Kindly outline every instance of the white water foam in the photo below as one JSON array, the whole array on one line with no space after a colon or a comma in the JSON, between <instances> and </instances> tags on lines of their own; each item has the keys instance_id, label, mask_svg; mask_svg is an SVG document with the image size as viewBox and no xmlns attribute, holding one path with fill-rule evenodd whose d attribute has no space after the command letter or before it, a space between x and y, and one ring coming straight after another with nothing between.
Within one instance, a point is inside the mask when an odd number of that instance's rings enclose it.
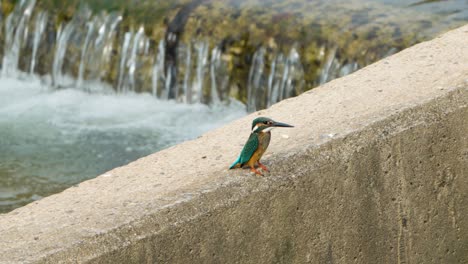
<instances>
[{"instance_id":1,"label":"white water foam","mask_svg":"<svg viewBox=\"0 0 468 264\"><path fill-rule=\"evenodd\" d=\"M108 170L177 143L194 138L207 131L223 125L246 114L245 105L233 100L227 105L208 106L201 104L191 105L159 100L149 94L131 94L120 95L113 92L93 94L73 89L53 90L36 79L21 80L1 78L0 86L0 213L3 207L11 207L31 201L35 198L59 191L71 185L93 177ZM102 85L96 84L91 90L107 90Z\"/></svg>"}]
</instances>

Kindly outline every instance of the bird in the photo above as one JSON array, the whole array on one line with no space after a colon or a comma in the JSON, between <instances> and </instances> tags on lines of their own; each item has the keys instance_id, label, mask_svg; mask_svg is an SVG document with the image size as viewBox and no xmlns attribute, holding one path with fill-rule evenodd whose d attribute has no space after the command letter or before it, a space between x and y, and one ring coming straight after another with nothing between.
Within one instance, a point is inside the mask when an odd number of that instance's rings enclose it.
<instances>
[{"instance_id":1,"label":"bird","mask_svg":"<svg viewBox=\"0 0 468 264\"><path fill-rule=\"evenodd\" d=\"M269 145L271 137L271 130L277 127L292 127L294 126L285 123L277 122L267 117L258 117L253 120L252 125L252 129L251 133L240 154L236 160L229 168L230 169L238 168L247 165L250 167L251 171L257 175L262 176L264 175L255 168L255 164L262 168L262 170L269 172L268 168L259 161Z\"/></svg>"}]
</instances>

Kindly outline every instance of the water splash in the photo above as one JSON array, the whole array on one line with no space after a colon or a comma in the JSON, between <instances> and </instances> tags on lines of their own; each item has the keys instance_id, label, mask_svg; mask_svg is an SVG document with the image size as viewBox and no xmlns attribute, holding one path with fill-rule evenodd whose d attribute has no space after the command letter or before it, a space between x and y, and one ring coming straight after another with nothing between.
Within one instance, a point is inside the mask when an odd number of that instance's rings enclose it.
<instances>
[{"instance_id":1,"label":"water splash","mask_svg":"<svg viewBox=\"0 0 468 264\"><path fill-rule=\"evenodd\" d=\"M245 108L241 103L234 101L227 105L209 106L201 104L179 104L173 101L162 101L148 94L129 93L124 96L114 93L91 94L77 89L63 89L50 92L38 78L30 78L24 80L0 78L0 150L0 213L32 201L37 198L61 191L70 186L109 170L177 143L194 138L207 131L213 129L245 115ZM107 89L98 84L91 90L98 91Z\"/></svg>"}]
</instances>

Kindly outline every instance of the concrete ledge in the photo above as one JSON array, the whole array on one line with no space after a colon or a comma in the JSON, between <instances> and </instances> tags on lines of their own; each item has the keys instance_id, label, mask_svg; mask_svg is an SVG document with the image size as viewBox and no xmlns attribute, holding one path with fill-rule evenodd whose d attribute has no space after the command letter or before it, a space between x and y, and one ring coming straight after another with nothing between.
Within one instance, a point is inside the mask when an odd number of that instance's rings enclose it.
<instances>
[{"instance_id":1,"label":"concrete ledge","mask_svg":"<svg viewBox=\"0 0 468 264\"><path fill-rule=\"evenodd\" d=\"M468 256L468 25L433 40L415 46L345 77L237 121L194 140L151 155L58 194L0 216L0 262L43 263L78 262L101 263L382 263L467 263ZM248 135L250 121L259 114L293 124L295 129L273 131L273 138L265 160L273 172L262 178L250 175L247 170L226 171L227 167L237 154Z\"/></svg>"}]
</instances>

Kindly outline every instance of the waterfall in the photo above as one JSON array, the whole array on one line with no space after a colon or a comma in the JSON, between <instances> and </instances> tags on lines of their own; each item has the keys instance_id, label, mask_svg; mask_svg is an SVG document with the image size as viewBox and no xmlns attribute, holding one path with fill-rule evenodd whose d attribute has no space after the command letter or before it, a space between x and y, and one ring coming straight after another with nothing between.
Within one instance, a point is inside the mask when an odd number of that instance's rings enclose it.
<instances>
[{"instance_id":1,"label":"waterfall","mask_svg":"<svg viewBox=\"0 0 468 264\"><path fill-rule=\"evenodd\" d=\"M284 55L281 53L275 56L273 60L271 71L270 70L268 93L269 97L268 99L267 106L270 106L280 100L279 95L280 97L280 88L282 81L283 72L284 64Z\"/></svg>"},{"instance_id":2,"label":"waterfall","mask_svg":"<svg viewBox=\"0 0 468 264\"><path fill-rule=\"evenodd\" d=\"M299 53L297 51L296 47L293 46L290 51L286 61L287 75L284 79L286 79L285 83L285 87L283 89L282 99L288 98L299 94L303 92L304 84L304 72Z\"/></svg>"},{"instance_id":3,"label":"waterfall","mask_svg":"<svg viewBox=\"0 0 468 264\"><path fill-rule=\"evenodd\" d=\"M261 83L262 77L264 70L264 57L266 51L264 47L261 47L254 53L249 73L248 81L247 86L248 89L247 94L247 110L250 112L255 111L257 108L256 103L258 90L261 89Z\"/></svg>"},{"instance_id":4,"label":"waterfall","mask_svg":"<svg viewBox=\"0 0 468 264\"><path fill-rule=\"evenodd\" d=\"M246 103L249 111L266 107L284 98L296 95L297 76L293 76L301 64L298 52L293 50L286 56L275 50L268 50L261 45L254 53L245 80L236 80L231 78L233 56L226 53L226 47L221 43L210 43L207 39L195 38L185 43L181 41L178 47L176 67L166 67L167 46L163 38L158 43L146 35L144 24L136 28L132 26L120 27L123 17L116 12L94 14L86 5L81 6L70 20L62 20L55 29L53 21L57 21L56 17L44 10L35 9L36 0L21 0L2 23L5 29L5 41L1 72L3 76L16 76L18 72L25 71L32 76L38 73L45 74L43 80L55 89L72 88L95 93L93 83L106 82L113 86L117 93L138 92L147 92L162 100L174 100L188 104L197 103L215 104L227 101L232 94L233 80L236 84L234 91L238 92L245 85L247 89ZM342 72L354 70L355 64L350 64ZM21 62L27 58L26 66Z\"/></svg>"},{"instance_id":5,"label":"waterfall","mask_svg":"<svg viewBox=\"0 0 468 264\"><path fill-rule=\"evenodd\" d=\"M189 82L191 74L192 61L191 56L192 56L191 45L189 44L186 49L186 52L185 57L186 55L185 64L185 72L184 77L183 90L185 94L185 102L189 104L192 103L192 90L190 86L189 87Z\"/></svg>"},{"instance_id":6,"label":"waterfall","mask_svg":"<svg viewBox=\"0 0 468 264\"><path fill-rule=\"evenodd\" d=\"M77 83L77 88L90 91L86 88L83 83L87 80L96 81L100 81L102 76L105 76L109 70L107 69L110 59L117 27L122 18L118 13L113 12L109 14L104 13L93 18L93 20L87 23L87 31L84 43L81 52L81 58L79 68Z\"/></svg>"},{"instance_id":7,"label":"waterfall","mask_svg":"<svg viewBox=\"0 0 468 264\"><path fill-rule=\"evenodd\" d=\"M119 76L117 90L119 93L126 92L127 88L124 83L125 81L126 68L128 51L133 37L133 33L131 32L126 32L124 36L124 38L121 49L120 65L119 70Z\"/></svg>"},{"instance_id":8,"label":"waterfall","mask_svg":"<svg viewBox=\"0 0 468 264\"><path fill-rule=\"evenodd\" d=\"M144 27L141 25L136 33L130 32L125 33L121 48L121 52L118 82L117 87L117 91L121 93L130 92L137 92L141 89L140 76L138 74L141 70L144 59L148 57L149 47L149 41L144 32ZM153 89L153 93L156 93L157 87L157 82L154 76L155 66L153 66L153 79L152 83Z\"/></svg>"},{"instance_id":9,"label":"waterfall","mask_svg":"<svg viewBox=\"0 0 468 264\"><path fill-rule=\"evenodd\" d=\"M96 46L95 53L100 60L100 63L94 64L100 69L99 74L97 77L98 81L100 81L102 77L106 76L110 70L105 70L110 65L113 48L117 32L118 26L121 22L123 18L119 13L114 12L109 14L106 18L105 22L98 31L101 37L100 41L96 41Z\"/></svg>"},{"instance_id":10,"label":"waterfall","mask_svg":"<svg viewBox=\"0 0 468 264\"><path fill-rule=\"evenodd\" d=\"M84 68L86 64L86 56L91 39L91 37L95 30L95 25L96 21L94 20L87 23L87 32L84 44L82 48L81 55L81 59L79 67L79 72L78 76L77 85L78 88L82 88L82 85L84 76Z\"/></svg>"},{"instance_id":11,"label":"waterfall","mask_svg":"<svg viewBox=\"0 0 468 264\"><path fill-rule=\"evenodd\" d=\"M142 49L145 49L145 45L146 41L144 33L144 28L145 27L141 26L140 27L136 34L134 35L132 48L130 54L129 61L127 62L128 68L129 83L130 91L136 91L136 86L137 86L135 74L136 70L138 66L138 56Z\"/></svg>"},{"instance_id":12,"label":"waterfall","mask_svg":"<svg viewBox=\"0 0 468 264\"><path fill-rule=\"evenodd\" d=\"M63 62L65 55L68 41L72 33L74 28L71 22L60 31L58 36L57 45L55 52L53 64L52 75L52 81L53 86L58 87L63 83L63 78L62 74Z\"/></svg>"},{"instance_id":13,"label":"waterfall","mask_svg":"<svg viewBox=\"0 0 468 264\"><path fill-rule=\"evenodd\" d=\"M83 47L82 35L83 35L82 29L86 28L90 29L88 25L88 21L92 14L91 10L86 6L82 6L72 20L65 25L58 36L57 45L54 56L52 70L52 85L56 88L73 87L76 82L64 73L64 64L68 61L73 61L76 50ZM66 54L68 50L70 54Z\"/></svg>"},{"instance_id":14,"label":"waterfall","mask_svg":"<svg viewBox=\"0 0 468 264\"><path fill-rule=\"evenodd\" d=\"M65 10L54 9L65 5L34 0L18 0L14 1L0 1L1 50L1 73L3 77L23 78L34 74L52 89L72 88L94 93L97 86L106 86L110 92L124 93L128 92L149 93L161 100L172 100L186 104L201 103L207 104L229 103L233 97L244 102L250 111L267 107L286 98L298 95L302 91L351 73L366 65L444 30L454 27L466 19L463 10L467 6L458 1L449 8L443 4L433 3L434 11L424 8L425 12L412 17L417 6L407 6L397 9L407 14L400 17L394 15L395 6L388 8L387 4L367 5L341 4L323 0L317 1L303 1L299 4L286 1L275 3L276 8L271 8L258 17L248 17L257 14L256 7L273 7L260 1L252 5L236 4L231 1L223 1L213 7L206 1L198 0L178 5L162 5L157 1L147 1L148 5L138 7L155 9L136 15L131 1L110 5L93 1L93 8L113 9L119 5L120 12L108 11L94 12L84 4L78 7L68 2ZM333 20L328 14L332 13L341 16L349 11L349 19ZM440 9L453 10L449 17ZM337 4L341 7L339 13L333 13ZM443 21L428 26L428 21ZM51 6L53 10L44 10L44 6ZM317 8L302 9L302 5Z\"/></svg>"},{"instance_id":15,"label":"waterfall","mask_svg":"<svg viewBox=\"0 0 468 264\"><path fill-rule=\"evenodd\" d=\"M203 102L203 88L205 77L206 68L208 60L208 43L203 41L197 41L195 44L195 50L197 58L196 63L196 68L195 73L196 71L195 79L192 88L195 93L196 98L195 101L200 103Z\"/></svg>"},{"instance_id":16,"label":"waterfall","mask_svg":"<svg viewBox=\"0 0 468 264\"><path fill-rule=\"evenodd\" d=\"M211 102L215 103L219 103L220 99L218 93L218 87L217 80L216 76L217 70L220 66L220 60L221 52L218 47L214 47L211 53L211 55L210 74L211 80Z\"/></svg>"},{"instance_id":17,"label":"waterfall","mask_svg":"<svg viewBox=\"0 0 468 264\"><path fill-rule=\"evenodd\" d=\"M164 67L165 49L165 44L163 39L159 41L157 57L153 66L152 77L152 90L153 96L158 96L159 90L158 91L159 83L160 81L165 79Z\"/></svg>"},{"instance_id":18,"label":"waterfall","mask_svg":"<svg viewBox=\"0 0 468 264\"><path fill-rule=\"evenodd\" d=\"M304 88L304 71L301 62L300 56L295 47L293 45L287 57L281 52L273 54L271 61L267 61L266 50L264 47L260 47L254 54L249 74L248 87L247 110L254 111L259 107L264 105L268 107L282 99L291 97L302 93ZM268 72L265 66L267 63L271 65Z\"/></svg>"},{"instance_id":19,"label":"waterfall","mask_svg":"<svg viewBox=\"0 0 468 264\"><path fill-rule=\"evenodd\" d=\"M36 1L37 0L21 0L16 6L12 13L8 15L5 25L5 38L4 55L2 65L2 76L16 76L17 74L20 53L22 46L27 39L29 27L29 23Z\"/></svg>"},{"instance_id":20,"label":"waterfall","mask_svg":"<svg viewBox=\"0 0 468 264\"><path fill-rule=\"evenodd\" d=\"M342 66L339 72L339 77L347 75L359 69L359 66L357 62L353 61L347 63Z\"/></svg>"},{"instance_id":21,"label":"waterfall","mask_svg":"<svg viewBox=\"0 0 468 264\"><path fill-rule=\"evenodd\" d=\"M278 55L275 55L272 60L270 72L268 77L267 94L267 99L268 97L267 103L267 107L271 106L272 103L274 99L273 96L273 91L276 89L272 86L274 85L275 74L277 61L278 59Z\"/></svg>"},{"instance_id":22,"label":"waterfall","mask_svg":"<svg viewBox=\"0 0 468 264\"><path fill-rule=\"evenodd\" d=\"M359 63L351 59L347 59L342 62L341 63L337 55L338 53L338 48L335 46L327 49L324 45L321 49L321 56L325 57L324 63L319 76L318 84L323 84L333 79L347 75L359 69L360 68Z\"/></svg>"},{"instance_id":23,"label":"waterfall","mask_svg":"<svg viewBox=\"0 0 468 264\"><path fill-rule=\"evenodd\" d=\"M325 63L320 74L319 83L320 84L322 84L330 80L334 69L336 53L337 51L337 47L335 46L336 47L332 47L328 54L326 58ZM326 48L322 48L322 53L323 51Z\"/></svg>"},{"instance_id":24,"label":"waterfall","mask_svg":"<svg viewBox=\"0 0 468 264\"><path fill-rule=\"evenodd\" d=\"M172 85L171 81L173 80L172 75L171 68L168 67L166 71L165 77L166 75L165 82L165 86L164 93L162 97L163 99L168 100L169 98L170 90L172 86Z\"/></svg>"},{"instance_id":25,"label":"waterfall","mask_svg":"<svg viewBox=\"0 0 468 264\"><path fill-rule=\"evenodd\" d=\"M35 29L34 33L33 46L31 62L30 67L30 74L34 74L34 72L36 64L37 55L40 43L43 38L43 34L45 30L47 24L48 18L48 14L42 10L36 18L35 25L34 29Z\"/></svg>"},{"instance_id":26,"label":"waterfall","mask_svg":"<svg viewBox=\"0 0 468 264\"><path fill-rule=\"evenodd\" d=\"M113 12L94 15L87 6L82 6L70 20L62 22L56 30L53 50L51 58L51 85L56 88L75 88L91 92L91 81L106 81L111 73L115 72L115 90L120 93L145 91L145 85L149 85L149 91L154 96L164 100L173 99L187 103L217 103L228 99L230 91L230 75L228 66L223 58L223 51L219 45L212 46L208 41L199 39L179 46L179 56L176 70L165 69L166 44L162 39L154 50L142 24L136 31L130 30L119 35L119 25L123 18L120 14ZM31 47L31 57L28 69L29 74L34 74L42 64L38 64L39 51L42 45L51 45L45 41L48 22L53 20L46 11L39 11L33 16L36 0L22 0L5 20L5 50L3 59L2 76L15 76L18 69L22 47ZM250 111L270 105L291 93L293 82L290 78L291 65L296 65L298 61L289 63L283 54L277 54L271 62L266 57L266 48L260 47L254 54L247 81L247 106ZM149 74L150 84L145 83L145 64L151 63ZM31 17L35 18L31 23L33 31L30 38L31 44L27 44ZM112 66L112 58L115 54L117 40L119 44L117 57L114 59L116 67ZM270 70L265 77L265 67L267 63L271 63ZM181 82L171 83L179 79Z\"/></svg>"}]
</instances>

